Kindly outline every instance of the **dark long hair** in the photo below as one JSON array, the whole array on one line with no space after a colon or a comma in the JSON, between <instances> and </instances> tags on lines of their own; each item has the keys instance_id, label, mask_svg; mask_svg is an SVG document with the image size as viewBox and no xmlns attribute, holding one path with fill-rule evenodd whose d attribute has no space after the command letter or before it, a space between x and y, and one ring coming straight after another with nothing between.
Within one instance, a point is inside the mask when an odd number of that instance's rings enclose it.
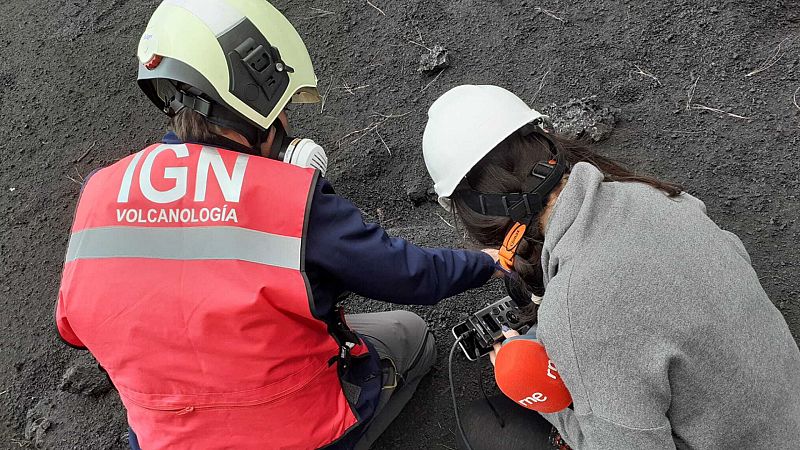
<instances>
[{"instance_id":1,"label":"dark long hair","mask_svg":"<svg viewBox=\"0 0 800 450\"><path fill-rule=\"evenodd\" d=\"M537 162L550 160L552 156L546 139L550 139L571 165L581 162L591 163L605 174L605 181L640 182L661 190L671 197L679 195L682 191L680 186L651 177L639 175L620 164L595 152L582 142L568 139L549 133L546 137L538 132L525 136L516 132L498 145L470 171L451 196L457 214L470 236L484 246L499 247L513 224L511 218L480 215L467 207L459 193L466 188L488 193L506 193L521 192L524 181ZM539 225L539 217L534 217L533 226L528 228L523 240L519 244L514 269L530 291L541 297L544 293L541 254L544 237Z\"/></svg>"}]
</instances>

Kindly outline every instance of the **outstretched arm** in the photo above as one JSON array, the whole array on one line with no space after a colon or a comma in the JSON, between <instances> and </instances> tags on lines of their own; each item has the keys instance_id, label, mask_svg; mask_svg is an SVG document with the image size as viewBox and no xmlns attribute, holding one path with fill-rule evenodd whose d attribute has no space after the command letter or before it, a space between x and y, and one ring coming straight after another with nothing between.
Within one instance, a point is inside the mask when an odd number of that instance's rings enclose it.
<instances>
[{"instance_id":1,"label":"outstretched arm","mask_svg":"<svg viewBox=\"0 0 800 450\"><path fill-rule=\"evenodd\" d=\"M403 239L389 237L379 225L365 223L358 208L347 200L337 195L327 181L321 179L317 186L310 212L308 232L307 259L308 263L320 268L337 280L345 289L366 297L402 304L434 304L440 300L483 285L494 273L494 259L483 252L476 251L441 249L423 249Z\"/></svg>"}]
</instances>

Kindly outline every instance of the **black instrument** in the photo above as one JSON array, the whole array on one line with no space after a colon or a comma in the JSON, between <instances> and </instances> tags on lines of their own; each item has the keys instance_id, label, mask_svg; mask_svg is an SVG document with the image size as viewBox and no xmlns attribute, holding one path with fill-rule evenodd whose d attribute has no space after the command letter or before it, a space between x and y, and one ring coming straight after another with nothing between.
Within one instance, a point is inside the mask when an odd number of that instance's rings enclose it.
<instances>
[{"instance_id":1,"label":"black instrument","mask_svg":"<svg viewBox=\"0 0 800 450\"><path fill-rule=\"evenodd\" d=\"M489 305L470 316L467 320L453 327L452 332L456 338L464 336L458 343L468 360L474 361L490 352L493 348L493 344L502 340L502 325L524 334L530 327L521 321L520 309L511 297L505 297L502 299Z\"/></svg>"}]
</instances>

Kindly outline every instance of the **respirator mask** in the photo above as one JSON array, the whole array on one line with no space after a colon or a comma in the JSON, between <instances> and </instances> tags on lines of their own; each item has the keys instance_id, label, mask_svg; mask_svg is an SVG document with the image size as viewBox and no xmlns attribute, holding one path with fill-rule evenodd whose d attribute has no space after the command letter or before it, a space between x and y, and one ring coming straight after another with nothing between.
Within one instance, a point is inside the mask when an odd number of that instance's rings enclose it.
<instances>
[{"instance_id":1,"label":"respirator mask","mask_svg":"<svg viewBox=\"0 0 800 450\"><path fill-rule=\"evenodd\" d=\"M322 176L326 175L328 163L328 159L324 149L318 144L311 139L303 138L294 138L283 148L278 153L276 159L295 166L306 168L313 168L319 170Z\"/></svg>"},{"instance_id":2,"label":"respirator mask","mask_svg":"<svg viewBox=\"0 0 800 450\"><path fill-rule=\"evenodd\" d=\"M276 120L274 124L275 132L271 151L269 157L295 166L306 168L313 168L319 170L322 176L326 175L328 163L328 159L325 150L318 144L311 139L303 138L296 138L288 136L283 124L280 120Z\"/></svg>"}]
</instances>

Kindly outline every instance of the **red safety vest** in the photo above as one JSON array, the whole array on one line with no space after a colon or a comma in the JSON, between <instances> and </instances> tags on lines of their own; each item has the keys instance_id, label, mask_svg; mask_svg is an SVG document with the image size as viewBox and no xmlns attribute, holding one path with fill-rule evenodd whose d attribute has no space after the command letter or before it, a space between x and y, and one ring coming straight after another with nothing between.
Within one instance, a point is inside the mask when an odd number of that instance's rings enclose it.
<instances>
[{"instance_id":1,"label":"red safety vest","mask_svg":"<svg viewBox=\"0 0 800 450\"><path fill-rule=\"evenodd\" d=\"M86 185L78 205L55 313L59 331L67 343L88 348L110 375L127 410L129 422L144 450L225 448L238 449L318 448L333 442L358 423L340 383L342 342L331 323L315 318L310 306L311 292L304 270L304 234L317 172L262 158L196 144L156 144L95 173ZM353 353L364 353L367 347L357 340Z\"/></svg>"}]
</instances>

